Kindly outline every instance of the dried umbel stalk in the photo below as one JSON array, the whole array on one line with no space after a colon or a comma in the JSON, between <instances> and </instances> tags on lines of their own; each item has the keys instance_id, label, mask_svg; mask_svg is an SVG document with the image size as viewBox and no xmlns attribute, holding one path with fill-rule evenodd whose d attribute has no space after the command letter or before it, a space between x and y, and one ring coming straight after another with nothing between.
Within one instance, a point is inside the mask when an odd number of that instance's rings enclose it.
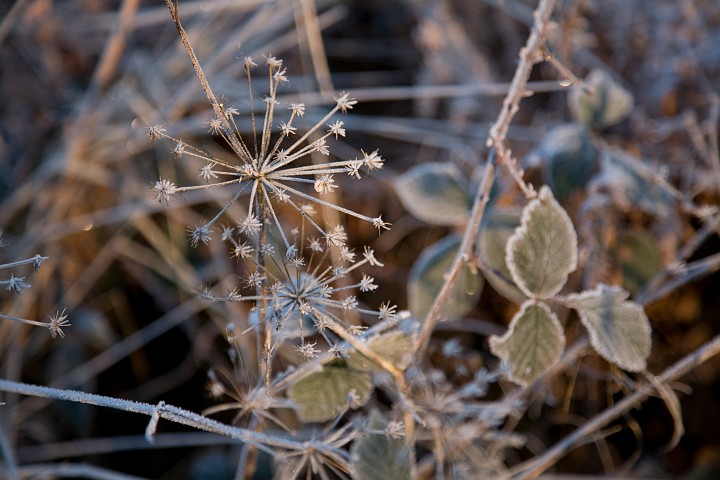
<instances>
[{"instance_id":1,"label":"dried umbel stalk","mask_svg":"<svg viewBox=\"0 0 720 480\"><path fill-rule=\"evenodd\" d=\"M252 140L245 141L236 122L238 109L221 104L213 107L217 114L208 122L210 132L223 138L234 155L231 159L219 158L180 140L167 135L161 125L149 128L150 139L165 138L175 142L174 156L199 160L200 164L198 176L206 182L189 186L177 186L170 180L160 178L152 187L154 196L162 202L184 192L237 185L237 190L221 211L207 223L192 227L189 234L193 246L207 242L212 238L213 228L230 206L245 194L249 196L247 215L236 222L241 233L258 235L266 218L272 220L287 250L292 245L281 225L278 214L278 205L288 205L297 212L329 241L336 245L344 244L343 240L331 230L319 224L307 214L307 202L329 208L368 222L380 230L390 228L381 216L372 218L323 199L323 195L334 192L338 187L334 175L341 174L360 179L362 169L370 171L382 168L384 160L376 151L369 153L363 152L360 158L317 163L309 161L311 155L331 156L327 141L329 137L344 137L346 133L343 122L336 119L328 124L338 112L345 113L358 103L346 92L335 98L335 106L322 118L296 140L292 141L298 133L297 120L305 115L305 106L299 102L288 105L290 112L288 120L280 122L275 140L273 123L276 115L278 86L288 81L281 59L270 57L266 59L269 76L269 93L265 100L265 112L259 134L254 113L252 116ZM244 61L251 111L254 105L251 70L257 64L248 56ZM315 194L306 192L310 184Z\"/></svg>"}]
</instances>

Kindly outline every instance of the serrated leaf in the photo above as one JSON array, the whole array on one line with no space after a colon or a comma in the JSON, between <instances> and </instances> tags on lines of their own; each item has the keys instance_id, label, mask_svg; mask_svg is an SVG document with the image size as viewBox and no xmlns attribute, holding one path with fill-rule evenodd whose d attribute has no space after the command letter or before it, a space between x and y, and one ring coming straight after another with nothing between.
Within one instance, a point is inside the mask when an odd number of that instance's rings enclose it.
<instances>
[{"instance_id":1,"label":"serrated leaf","mask_svg":"<svg viewBox=\"0 0 720 480\"><path fill-rule=\"evenodd\" d=\"M352 477L356 480L375 480L379 479L408 480L414 478L413 474L415 459L413 450L409 449L404 438L392 438L382 433L377 434L369 434L356 441L351 448L352 468ZM388 422L376 411L372 411L368 421L368 430L384 431Z\"/></svg>"},{"instance_id":2,"label":"serrated leaf","mask_svg":"<svg viewBox=\"0 0 720 480\"><path fill-rule=\"evenodd\" d=\"M524 208L520 225L509 239L506 248L506 262L511 275L517 286L528 297L541 299L548 298L558 293L566 283L568 275L577 268L577 236L569 216L554 198L551 191L547 186L542 186L537 197Z\"/></svg>"},{"instance_id":3,"label":"serrated leaf","mask_svg":"<svg viewBox=\"0 0 720 480\"><path fill-rule=\"evenodd\" d=\"M634 101L632 94L625 89L604 70L595 69L584 80L586 91L576 87L570 91L568 97L568 104L574 118L593 127L601 128L613 125L625 119L632 110Z\"/></svg>"},{"instance_id":4,"label":"serrated leaf","mask_svg":"<svg viewBox=\"0 0 720 480\"><path fill-rule=\"evenodd\" d=\"M629 294L619 287L602 284L592 290L566 296L566 304L577 311L583 324L589 333L592 346L603 358L627 371L640 371L646 369L646 361L651 349L651 326L642 306L627 300Z\"/></svg>"},{"instance_id":5,"label":"serrated leaf","mask_svg":"<svg viewBox=\"0 0 720 480\"><path fill-rule=\"evenodd\" d=\"M330 420L348 406L351 392L354 392L355 405L360 406L365 404L369 399L372 389L371 379L369 373L342 366L327 365L320 371L314 372L299 380L289 387L288 394L295 404L299 419L303 422L321 422Z\"/></svg>"},{"instance_id":6,"label":"serrated leaf","mask_svg":"<svg viewBox=\"0 0 720 480\"><path fill-rule=\"evenodd\" d=\"M425 163L414 167L398 177L395 183L395 189L405 209L418 219L434 225L450 226L464 223L467 219L472 203L467 182L458 167L451 163Z\"/></svg>"},{"instance_id":7,"label":"serrated leaf","mask_svg":"<svg viewBox=\"0 0 720 480\"><path fill-rule=\"evenodd\" d=\"M556 198L562 200L567 198L571 192L584 187L590 179L597 168L597 151L590 138L588 127L582 124L568 124L558 126L547 132L532 153L529 161L542 163L542 176L544 183L550 186Z\"/></svg>"},{"instance_id":8,"label":"serrated leaf","mask_svg":"<svg viewBox=\"0 0 720 480\"><path fill-rule=\"evenodd\" d=\"M413 331L394 331L384 334L378 335L367 340L367 345L370 350L389 361L395 366L401 370L405 370L413 359L415 335ZM384 371L379 365L359 352L353 351L349 356L347 363L349 367L359 370L368 371Z\"/></svg>"},{"instance_id":9,"label":"serrated leaf","mask_svg":"<svg viewBox=\"0 0 720 480\"><path fill-rule=\"evenodd\" d=\"M489 341L491 352L509 365L510 370L507 375L509 380L522 385L528 384L557 362L564 349L565 339L562 327L555 314L544 303L533 300L528 300L522 305L520 310L513 318L506 333L502 337L492 336Z\"/></svg>"},{"instance_id":10,"label":"serrated leaf","mask_svg":"<svg viewBox=\"0 0 720 480\"><path fill-rule=\"evenodd\" d=\"M445 282L445 277L450 268L461 243L460 237L456 235L450 235L427 248L413 266L409 275L408 290L408 300L409 308L415 318L424 319L430 309L435 298ZM442 316L445 320L461 317L473 309L477 302L483 286L483 278L471 271L467 266L463 266L451 293L451 297L444 308Z\"/></svg>"},{"instance_id":11,"label":"serrated leaf","mask_svg":"<svg viewBox=\"0 0 720 480\"><path fill-rule=\"evenodd\" d=\"M511 301L519 304L528 298L513 284L511 273L507 267L505 255L507 242L521 222L521 217L519 211L509 210L490 210L481 226L477 243L478 255L489 268L483 271L484 277L498 293Z\"/></svg>"}]
</instances>

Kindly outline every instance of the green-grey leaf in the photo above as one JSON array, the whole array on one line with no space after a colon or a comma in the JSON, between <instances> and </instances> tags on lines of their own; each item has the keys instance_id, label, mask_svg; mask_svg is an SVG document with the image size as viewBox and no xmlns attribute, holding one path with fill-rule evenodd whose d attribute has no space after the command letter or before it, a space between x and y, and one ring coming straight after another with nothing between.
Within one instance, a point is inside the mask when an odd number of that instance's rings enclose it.
<instances>
[{"instance_id":1,"label":"green-grey leaf","mask_svg":"<svg viewBox=\"0 0 720 480\"><path fill-rule=\"evenodd\" d=\"M288 394L295 404L299 419L303 422L321 422L330 420L348 406L351 392L354 392L354 406L364 405L369 399L372 389L371 379L369 373L342 366L326 365L320 371L311 373L289 387Z\"/></svg>"},{"instance_id":2,"label":"green-grey leaf","mask_svg":"<svg viewBox=\"0 0 720 480\"><path fill-rule=\"evenodd\" d=\"M591 72L584 81L586 89L574 88L569 92L568 99L569 107L574 118L593 127L601 128L613 125L625 119L632 110L634 101L631 93L625 89L618 83L604 70L596 69Z\"/></svg>"},{"instance_id":3,"label":"green-grey leaf","mask_svg":"<svg viewBox=\"0 0 720 480\"><path fill-rule=\"evenodd\" d=\"M648 232L640 229L619 234L618 244L614 253L619 262L622 269L622 286L632 294L644 286L661 268L661 261L656 238Z\"/></svg>"},{"instance_id":4,"label":"green-grey leaf","mask_svg":"<svg viewBox=\"0 0 720 480\"><path fill-rule=\"evenodd\" d=\"M593 348L605 359L628 371L643 371L646 367L646 361L651 349L651 326L642 306L627 300L629 293L618 287L601 284L595 289L567 296L566 303L569 307L576 309L584 326L588 330Z\"/></svg>"},{"instance_id":5,"label":"green-grey leaf","mask_svg":"<svg viewBox=\"0 0 720 480\"><path fill-rule=\"evenodd\" d=\"M591 140L587 126L575 123L557 126L545 134L543 138L530 156L530 163L542 163L543 181L550 186L556 198L560 200L566 199L573 191L584 187L592 176L597 167L597 151Z\"/></svg>"},{"instance_id":6,"label":"green-grey leaf","mask_svg":"<svg viewBox=\"0 0 720 480\"><path fill-rule=\"evenodd\" d=\"M489 268L484 269L483 275L495 290L506 298L516 303L521 303L527 298L513 283L511 273L507 267L505 256L507 242L521 222L521 217L518 211L512 210L497 210L493 209L488 212L480 229L477 245L478 255Z\"/></svg>"},{"instance_id":7,"label":"green-grey leaf","mask_svg":"<svg viewBox=\"0 0 720 480\"><path fill-rule=\"evenodd\" d=\"M502 337L492 336L489 341L491 351L508 365L510 370L507 376L510 380L521 385L525 385L531 382L550 367L557 362L564 349L565 341L562 327L554 313L544 303L533 300L528 300L522 305L520 310L513 318L507 331Z\"/></svg>"},{"instance_id":8,"label":"green-grey leaf","mask_svg":"<svg viewBox=\"0 0 720 480\"><path fill-rule=\"evenodd\" d=\"M395 183L395 189L405 209L417 218L430 224L447 226L461 224L467 220L472 203L472 199L469 193L469 187L464 176L457 166L451 163L426 163L415 166L405 173L398 177Z\"/></svg>"},{"instance_id":9,"label":"green-grey leaf","mask_svg":"<svg viewBox=\"0 0 720 480\"><path fill-rule=\"evenodd\" d=\"M640 210L656 216L661 219L665 219L674 214L674 198L670 192L655 181L657 173L653 171L639 159L631 156L620 150L603 151L600 162L601 166L600 172L590 181L590 190L609 192L614 202L621 207L627 210Z\"/></svg>"},{"instance_id":10,"label":"green-grey leaf","mask_svg":"<svg viewBox=\"0 0 720 480\"><path fill-rule=\"evenodd\" d=\"M408 292L408 298L409 308L415 318L424 319L430 309L435 298L445 282L445 276L450 268L461 242L460 236L450 235L427 248L413 266L409 275ZM444 308L442 316L445 320L461 317L473 309L477 302L484 283L483 278L471 271L467 266L463 266L451 293L451 297Z\"/></svg>"},{"instance_id":11,"label":"green-grey leaf","mask_svg":"<svg viewBox=\"0 0 720 480\"><path fill-rule=\"evenodd\" d=\"M398 330L378 335L367 340L367 345L370 350L389 361L395 366L401 370L405 370L413 359L413 350L415 338L414 332ZM351 352L347 361L349 367L359 370L370 371L384 371L380 366L359 352Z\"/></svg>"},{"instance_id":12,"label":"green-grey leaf","mask_svg":"<svg viewBox=\"0 0 720 480\"><path fill-rule=\"evenodd\" d=\"M564 209L557 203L548 187L544 185L540 190L537 198L530 202L523 211L521 224L515 231L508 241L506 249L506 263L513 279L520 290L530 298L548 298L558 293L566 283L568 274L575 270L577 265L577 236L571 221Z\"/></svg>"},{"instance_id":13,"label":"green-grey leaf","mask_svg":"<svg viewBox=\"0 0 720 480\"><path fill-rule=\"evenodd\" d=\"M351 448L352 462L352 477L356 480L375 480L380 479L409 480L414 478L413 473L415 460L414 453L408 446L404 438L392 438L382 433L369 434L355 442ZM368 421L368 429L383 432L388 422L376 411L372 411Z\"/></svg>"}]
</instances>

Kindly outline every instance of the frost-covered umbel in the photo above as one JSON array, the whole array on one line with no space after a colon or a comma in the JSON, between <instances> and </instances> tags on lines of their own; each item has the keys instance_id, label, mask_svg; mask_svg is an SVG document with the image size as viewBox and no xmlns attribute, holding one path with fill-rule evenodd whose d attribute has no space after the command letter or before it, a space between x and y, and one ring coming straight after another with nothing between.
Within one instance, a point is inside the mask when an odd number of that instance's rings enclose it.
<instances>
[{"instance_id":1,"label":"frost-covered umbel","mask_svg":"<svg viewBox=\"0 0 720 480\"><path fill-rule=\"evenodd\" d=\"M289 104L287 119L276 124L278 86L288 81L281 61L273 57L267 58L269 85L262 122L256 120L251 71L256 65L250 57L244 59L244 69L248 86L251 133L244 139L238 126L238 110L217 101L202 73L198 73L214 112L208 126L211 133L222 138L234 155L217 157L169 135L159 126L149 128L150 139L163 138L174 142L174 157L198 161L199 185L178 186L169 179L161 178L151 188L158 201L166 201L183 192L219 187L234 189L228 202L210 221L188 228L192 246L208 243L217 233L223 241L231 242L231 254L249 268L241 276L241 283L225 296L216 296L209 287L201 287L200 296L213 301L249 301L253 313L239 329L232 321L227 335L230 340L243 331L262 329L266 384L270 382L270 368L276 345L286 340L295 341L298 354L307 359L314 358L320 352L313 337L323 337L331 349L338 350L341 341L353 342L363 330L358 316L373 316L383 321L394 317L395 307L384 303L378 311L362 308L353 291L372 291L377 287L369 276L350 278L351 272L365 263L381 266L367 248L359 261L347 244L347 236L341 224L327 224L315 218L317 205L369 222L380 231L390 227L381 217L369 217L334 203L327 197L338 188L337 175L361 178L361 172L380 169L384 162L377 152L361 153L360 158L319 162L317 157L330 156L329 137L345 137L343 122L333 118L338 113L347 113L357 102L345 92L335 98L335 106L319 121L301 132L300 120L305 114L305 105L298 103ZM232 205L244 194L249 198L245 212L233 225L215 226ZM279 209L299 212L295 226L284 216L281 222ZM306 230L315 232L309 239Z\"/></svg>"},{"instance_id":2,"label":"frost-covered umbel","mask_svg":"<svg viewBox=\"0 0 720 480\"><path fill-rule=\"evenodd\" d=\"M363 307L354 292L374 292L378 287L373 278L365 274L355 277L356 281L349 280L356 270L366 265L381 267L372 250L366 247L362 254L357 254L344 245L345 234L341 228L337 227L330 230L332 238L337 238L338 242L318 238L300 239L296 231L291 232L292 244L283 255L267 245L261 248L262 261L258 262L254 255L256 248L238 232L224 232L223 238L232 244L233 255L252 266L241 278L241 285L232 288L225 296L214 295L209 288L202 288L200 293L205 299L213 301L251 302L254 312L259 313L258 305L264 305L265 319L278 334L279 339L300 339L296 349L301 356L307 359L314 358L320 352L315 341L305 340L315 336L321 336L336 355L341 356L342 352L338 348L338 341L362 333L366 327L347 321L348 314L382 321L394 319L396 307L389 304L383 304L376 310ZM228 340L232 343L238 333L235 325L231 324L227 332Z\"/></svg>"},{"instance_id":3,"label":"frost-covered umbel","mask_svg":"<svg viewBox=\"0 0 720 480\"><path fill-rule=\"evenodd\" d=\"M324 156L331 155L327 141L328 137L344 137L346 132L342 121L332 119L338 112L345 113L358 102L345 93L335 98L335 106L318 122L300 135L296 124L299 118L304 116L305 106L300 103L289 104L289 118L274 126L277 104L276 98L278 86L288 81L281 60L269 56L267 60L270 81L269 95L264 99L265 111L262 126L258 135L255 114L252 114L252 136L247 142L243 137L236 123L237 109L220 105L213 105L215 112L223 112L210 120L208 127L212 134L221 136L234 153L233 158L218 158L166 134L161 126L150 127L150 139L167 138L175 142L174 155L178 158L183 157L200 160L199 176L205 183L189 186L176 186L171 180L160 178L152 187L154 196L161 201L167 201L176 194L199 189L237 185L235 194L218 214L205 224L190 228L189 233L192 244L207 243L212 237L212 228L232 204L244 193L250 197L246 218L236 219L240 228L251 233L260 227L261 217L270 219L276 224L286 249L291 246L279 223L276 207L280 203L292 207L327 238L333 234L305 214L305 203L309 202L325 206L371 223L378 229L386 229L390 226L381 217L371 218L325 200L321 196L331 193L339 187L335 178L337 174L360 178L363 168L369 171L381 168L384 161L376 151L369 153L363 151L360 158L317 163L310 162L310 155L318 153ZM251 111L254 103L250 70L257 65L249 57L244 59L244 69L247 77Z\"/></svg>"}]
</instances>

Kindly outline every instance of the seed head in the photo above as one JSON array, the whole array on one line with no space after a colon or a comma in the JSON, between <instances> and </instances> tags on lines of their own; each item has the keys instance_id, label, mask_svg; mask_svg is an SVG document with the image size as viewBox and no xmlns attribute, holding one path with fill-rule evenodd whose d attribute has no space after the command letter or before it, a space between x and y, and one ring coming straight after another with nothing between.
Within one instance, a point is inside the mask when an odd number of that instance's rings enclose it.
<instances>
[{"instance_id":1,"label":"seed head","mask_svg":"<svg viewBox=\"0 0 720 480\"><path fill-rule=\"evenodd\" d=\"M68 317L65 313L65 309L61 312L57 312L52 316L50 318L48 325L52 338L59 336L64 339L64 333L62 329L63 328L71 325L67 319Z\"/></svg>"},{"instance_id":2,"label":"seed head","mask_svg":"<svg viewBox=\"0 0 720 480\"><path fill-rule=\"evenodd\" d=\"M153 196L159 200L160 202L164 201L167 203L177 192L177 188L174 183L162 178L156 182L152 188Z\"/></svg>"}]
</instances>

